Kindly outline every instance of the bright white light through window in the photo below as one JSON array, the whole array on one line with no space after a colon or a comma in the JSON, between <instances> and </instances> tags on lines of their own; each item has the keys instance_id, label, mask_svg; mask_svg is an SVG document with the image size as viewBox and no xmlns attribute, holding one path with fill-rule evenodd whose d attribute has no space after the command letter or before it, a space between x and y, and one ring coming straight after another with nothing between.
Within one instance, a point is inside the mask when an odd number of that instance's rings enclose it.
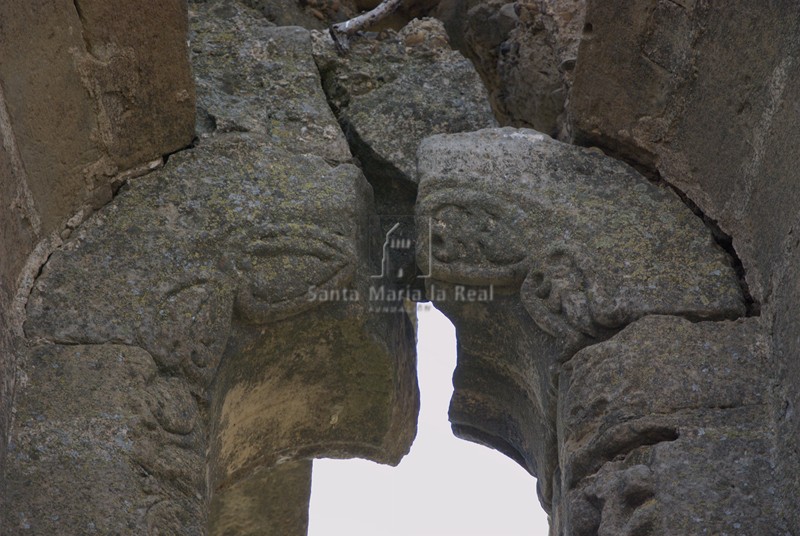
<instances>
[{"instance_id":1,"label":"bright white light through window","mask_svg":"<svg viewBox=\"0 0 800 536\"><path fill-rule=\"evenodd\" d=\"M452 392L452 374L456 364L455 333L452 324L438 311L429 305L419 305L418 370L421 395L421 408L417 437L409 455L395 468L360 460L318 460L314 462L308 536L548 536L547 519L538 502L534 479L513 461L498 452L454 437L447 419L447 411Z\"/></svg>"}]
</instances>

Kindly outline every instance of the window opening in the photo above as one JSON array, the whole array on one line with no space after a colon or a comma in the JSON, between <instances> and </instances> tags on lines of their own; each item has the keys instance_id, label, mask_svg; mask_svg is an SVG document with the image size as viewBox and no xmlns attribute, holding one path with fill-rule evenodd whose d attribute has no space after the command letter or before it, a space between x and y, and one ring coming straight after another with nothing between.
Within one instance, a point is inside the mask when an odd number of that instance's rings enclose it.
<instances>
[{"instance_id":1,"label":"window opening","mask_svg":"<svg viewBox=\"0 0 800 536\"><path fill-rule=\"evenodd\" d=\"M447 412L452 394L452 375L456 364L455 329L444 315L429 304L418 304L418 374L420 386L421 406L417 437L410 452L396 468L361 460L342 460L320 459L314 462L308 536L548 536L547 517L538 502L535 479L513 461L497 451L456 438L451 432Z\"/></svg>"}]
</instances>

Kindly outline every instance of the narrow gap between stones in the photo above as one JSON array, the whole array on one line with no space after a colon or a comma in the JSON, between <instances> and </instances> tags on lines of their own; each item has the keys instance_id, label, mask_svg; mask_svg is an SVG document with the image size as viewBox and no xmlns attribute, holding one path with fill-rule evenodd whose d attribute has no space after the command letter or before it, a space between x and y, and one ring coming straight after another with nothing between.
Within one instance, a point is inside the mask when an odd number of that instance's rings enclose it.
<instances>
[{"instance_id":1,"label":"narrow gap between stones","mask_svg":"<svg viewBox=\"0 0 800 536\"><path fill-rule=\"evenodd\" d=\"M22 309L26 308L31 294L49 261L54 253L62 249L69 240L73 233L77 231L83 223L90 219L93 215L112 203L125 188L131 179L142 179L160 170L165 166L170 157L178 153L195 148L199 140L196 136L189 145L161 156L161 165L145 170L140 174L136 173L118 182L110 181L111 196L106 203L100 206L85 205L62 224L60 228L51 237L43 239L40 243L50 242L46 249L50 250L45 257L38 265L30 267L28 274L35 270L35 274L30 280L30 284L25 288L19 287L17 294L17 299L23 301ZM149 166L148 162L144 162L138 166L134 166L129 169L117 174L117 176L123 176L127 173ZM59 235L68 230L70 231L69 235L54 242L54 236ZM83 212L84 212L74 226L70 224L71 220ZM74 343L47 341L65 345L70 344L83 344L78 342Z\"/></svg>"},{"instance_id":2,"label":"narrow gap between stones","mask_svg":"<svg viewBox=\"0 0 800 536\"><path fill-rule=\"evenodd\" d=\"M322 89L329 107L337 122L347 142L353 157L353 163L361 169L374 192L376 208L379 214L386 213L386 209L391 205L393 214L413 215L416 201L417 191L415 186L400 178L401 173L394 165L380 157L375 151L359 137L357 133L344 116L344 109L340 109L336 102L337 83L333 74L317 65Z\"/></svg>"},{"instance_id":3,"label":"narrow gap between stones","mask_svg":"<svg viewBox=\"0 0 800 536\"><path fill-rule=\"evenodd\" d=\"M405 493L398 483L420 473L421 464L433 463L424 473L433 478L432 487L453 490L453 486L468 491L468 483L456 484L464 476L455 474L441 482L435 476L454 471L458 457L471 455L475 459L470 479L476 488L489 488L480 482L481 475L499 478L505 488L514 487L517 491L510 495L526 504L502 505L510 511L519 509L520 515L528 519L524 527L516 526L518 533L544 535L549 533L548 518L541 508L531 508L529 504L537 504L535 481L519 466L524 466L518 452L509 445L508 449L494 449L459 439L453 433L455 425L447 426L446 402L439 419L444 419L444 430L424 430L430 412L428 400L446 397L449 401L453 392L443 393L441 387L424 389L427 374L419 373L419 378L423 407L420 417L420 435L415 439L411 451L398 468L389 468L358 460L336 461L315 459L310 508L311 523L309 535L316 536L324 522L335 523L331 516L347 516L345 512L330 512L337 500L352 504L340 488L334 493L326 492L332 481L340 482L344 476L335 476L347 468L348 479L363 472L359 478L368 481L376 480L368 495L370 499L356 499L355 503L379 499L375 494L390 481L389 488L400 497ZM340 109L337 94L339 90L334 72L328 72L316 63L326 100L344 135L353 156L353 163L361 169L368 183L373 187L377 215L404 215L413 216L416 203L417 187L403 178L401 171L378 155L358 134L348 121L345 113L346 105ZM435 509L429 504L419 504L414 508L414 517L419 519L416 533L427 533L429 523L446 522L449 509L464 506L443 500ZM449 463L431 461L431 449L434 442L451 451L442 455L442 460L448 459ZM498 524L482 511L473 516L479 524L484 517L487 523ZM413 492L415 504L432 493ZM420 361L441 358L435 355L423 355L424 350L419 350ZM324 534L345 534L330 526L324 528ZM504 516L504 522L512 528L515 516ZM431 304L417 306L424 310L431 309L439 316L446 318L436 311ZM378 502L394 504L399 500L387 497ZM507 472L516 474L519 482L511 481ZM417 343L422 345L424 337L421 333ZM419 489L420 483L415 479L414 488ZM353 534L351 521L347 534ZM429 510L436 511L426 515Z\"/></svg>"},{"instance_id":4,"label":"narrow gap between stones","mask_svg":"<svg viewBox=\"0 0 800 536\"><path fill-rule=\"evenodd\" d=\"M186 151L196 148L200 142L200 138L196 135L195 135L189 144L183 147L177 149L171 152L162 155L164 167L172 156L180 153ZM140 178L145 175L141 175L136 178ZM144 174L146 175L150 173Z\"/></svg>"},{"instance_id":5,"label":"narrow gap between stones","mask_svg":"<svg viewBox=\"0 0 800 536\"><path fill-rule=\"evenodd\" d=\"M340 86L336 76L335 68L324 69L315 56L315 64L319 77L320 84L328 106L345 138L352 156L352 163L360 168L373 191L374 210L372 226L370 233L384 238L394 224L404 221L413 222L417 197L417 185L406 179L400 169L377 153L369 144L364 141L348 120L345 113L351 96ZM417 277L422 274L414 258L408 258L403 261L406 275L402 281L398 280L387 282L391 288L419 291L423 296L425 292L423 281Z\"/></svg>"},{"instance_id":6,"label":"narrow gap between stones","mask_svg":"<svg viewBox=\"0 0 800 536\"><path fill-rule=\"evenodd\" d=\"M694 214L709 228L716 243L728 254L737 277L744 299L746 310L745 317L756 317L761 315L761 304L753 297L746 279L746 272L742 261L735 249L732 236L721 229L717 221L709 216L682 190L662 178L659 173L659 181L669 187Z\"/></svg>"},{"instance_id":7,"label":"narrow gap between stones","mask_svg":"<svg viewBox=\"0 0 800 536\"><path fill-rule=\"evenodd\" d=\"M586 147L595 146L601 149L606 155L628 164L653 184L670 189L703 223L710 231L715 242L721 249L727 253L738 280L743 297L746 310L745 317L758 317L761 313L761 304L752 294L746 279L746 271L742 261L735 249L732 236L722 230L717 221L708 215L689 197L687 193L665 179L657 169L655 165L655 156L647 150L637 148L612 147L616 144L607 144L597 139L589 139L577 138L573 144ZM698 321L703 319L686 318L692 321Z\"/></svg>"}]
</instances>

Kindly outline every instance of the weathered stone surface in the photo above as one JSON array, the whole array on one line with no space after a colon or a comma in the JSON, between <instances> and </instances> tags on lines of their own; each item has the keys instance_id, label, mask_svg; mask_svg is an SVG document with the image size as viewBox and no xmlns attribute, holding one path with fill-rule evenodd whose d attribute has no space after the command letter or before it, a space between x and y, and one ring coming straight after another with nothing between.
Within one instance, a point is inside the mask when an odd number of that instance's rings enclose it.
<instances>
[{"instance_id":1,"label":"weathered stone surface","mask_svg":"<svg viewBox=\"0 0 800 536\"><path fill-rule=\"evenodd\" d=\"M3 287L0 293L3 304L9 305L16 288L16 280L24 266L27 254L29 254L41 232L41 219L35 207L27 181L27 177L7 111L2 87L0 85L0 180L0 198L4 208L0 213L0 245L4 253L0 256L0 283ZM0 311L7 311L9 307L3 306Z\"/></svg>"},{"instance_id":2,"label":"weathered stone surface","mask_svg":"<svg viewBox=\"0 0 800 536\"><path fill-rule=\"evenodd\" d=\"M696 216L669 190L652 185L630 167L595 152L568 146L534 131L508 128L426 138L419 150L420 196L417 213L420 227L430 220L432 246L423 231L418 252L422 271L429 270L437 280L480 285L522 285L523 298L536 323L544 330L565 340L595 338L605 330L618 328L645 314L661 313L680 314L698 318L736 317L744 313L743 297L728 256L714 244L710 233Z\"/></svg>"},{"instance_id":3,"label":"weathered stone surface","mask_svg":"<svg viewBox=\"0 0 800 536\"><path fill-rule=\"evenodd\" d=\"M166 170L128 184L115 201L74 232L89 210L76 214L60 237L52 233L84 203L101 206L124 179L119 172L186 145L193 113L185 54L185 19L181 2L124 9L93 0L39 1L0 7L0 167L0 326L0 375L0 436L9 417L13 356L27 354L16 334L20 282L36 273L35 258L73 235L48 261L31 296L26 327L34 353L23 361L11 455L5 465L1 533L203 533L207 511L211 534L305 534L311 457L357 455L396 464L412 439L417 400L413 371L413 335L405 316L376 314L366 299L376 267L368 257L388 230L374 216L368 187L352 159L323 94L305 30L273 27L268 21L322 27L348 10L373 7L377 0L292 2L191 2L193 54L200 87L199 146L170 158ZM540 495L560 536L638 534L792 534L798 526L799 346L796 304L800 296L796 204L798 6L787 0L763 5L656 0L608 1L584 0L444 2L437 8L453 40L479 66L500 122L534 127L620 156L677 186L733 239L754 298L747 311L763 317L740 320L746 301L728 257L676 196L599 153L561 146L533 131L495 131L426 140L420 153L419 258L430 296L457 324L460 358L450 416L456 435L500 449L539 477ZM451 90L475 89L474 74L459 79L439 25L426 20L355 44L350 57L316 50L328 96L374 186L380 215L411 213L417 195L413 156L420 138L435 132L442 113L463 110ZM388 26L433 3L410 1Z\"/></svg>"},{"instance_id":4,"label":"weathered stone surface","mask_svg":"<svg viewBox=\"0 0 800 536\"><path fill-rule=\"evenodd\" d=\"M279 26L299 26L311 29L324 29L327 24L348 18L346 14L352 14L352 10L348 9L351 2L339 2L339 9L324 9L329 6L327 1L318 2L314 0L302 3L295 0L243 0L242 3L258 11L269 21ZM324 4L321 9L316 9L314 4Z\"/></svg>"},{"instance_id":5,"label":"weathered stone surface","mask_svg":"<svg viewBox=\"0 0 800 536\"><path fill-rule=\"evenodd\" d=\"M79 0L74 2L80 22L79 30L89 56L75 58L85 89L93 98L100 132L113 163L123 170L186 146L191 139L194 107L194 89L186 49L187 20L185 3L181 0L141 0L127 10L100 0ZM152 14L158 12L158 24L153 24Z\"/></svg>"},{"instance_id":6,"label":"weathered stone surface","mask_svg":"<svg viewBox=\"0 0 800 536\"><path fill-rule=\"evenodd\" d=\"M368 289L358 285L359 300L348 303L328 303L308 313L270 325L269 331L254 327L236 327L212 392L212 413L210 479L213 485L227 493L228 486L255 471L290 459L320 457L360 457L395 465L409 449L416 427L417 403L413 331L404 318L397 315L372 313L364 306Z\"/></svg>"},{"instance_id":7,"label":"weathered stone surface","mask_svg":"<svg viewBox=\"0 0 800 536\"><path fill-rule=\"evenodd\" d=\"M279 495L284 465L316 456L359 456L396 464L408 449L415 433L418 398L415 374L414 335L405 313L369 315L368 288L372 271L366 227L372 213L372 191L358 167L337 162L349 158L342 131L334 130L333 146L326 131L309 129L304 147L255 124L249 129L209 129L194 148L172 155L163 169L128 183L113 201L82 224L44 266L28 301L25 331L30 340L55 356L84 348L94 364L116 359L116 347L148 356L152 370L143 386L118 386L122 396L138 396L159 426L143 425L151 436L108 454L102 470L124 483L145 471L156 487L177 484L178 497L211 506L210 533L300 534L307 521L296 501L308 499L306 473L289 471L286 484L297 492ZM218 118L240 117L268 102L284 118L299 110L312 122L325 103L308 44L308 33L300 28L274 29L242 9L220 2L197 8L196 41L207 47L196 56L202 77L201 106L219 105ZM229 57L216 62L212 43L224 43L235 25L253 24L255 34L226 51L258 51L262 45L284 47L298 58L271 59L279 69L297 69L300 83L291 98L280 100L286 87L276 81L255 93L253 77L265 56L241 54L245 76L228 78L224 88L218 85L233 66ZM121 534L160 533L196 534L205 531L205 510L198 515L175 499L126 518ZM104 511L104 501L137 504L140 489L132 485L107 492L107 498L65 494L47 515L73 510L81 514L58 533L82 533L83 513ZM79 374L61 378L64 384L25 368L29 378L18 411L32 414L46 391L80 400ZM4 470L18 505L34 504L39 490L24 486L25 462L16 459ZM82 466L63 457L47 468L58 482L74 478ZM88 433L90 440L114 433L113 419L99 422ZM58 433L49 417L39 426L34 443ZM171 450L184 447L201 455L189 464ZM272 512L288 512L277 518L256 505L280 496L283 503L269 504ZM83 418L76 406L63 406L64 415ZM115 382L99 367L96 381ZM15 443L25 438L25 429L15 428ZM207 17L218 17L236 24L209 23ZM31 512L32 525L44 514L39 510ZM169 439L192 434L192 441Z\"/></svg>"},{"instance_id":8,"label":"weathered stone surface","mask_svg":"<svg viewBox=\"0 0 800 536\"><path fill-rule=\"evenodd\" d=\"M75 239L51 257L29 300L26 330L29 337L41 337L60 343L98 343L112 341L146 347L164 369L179 371L206 386L224 347L232 306L244 321L263 323L293 315L315 306L308 289L331 290L346 285L355 275L362 221L366 218L369 189L358 169L349 164L331 168L320 156L296 156L253 140L248 134L210 139L195 149L172 156L168 169L132 183L121 196L77 231ZM82 274L103 271L103 277L82 278ZM115 300L102 299L113 294Z\"/></svg>"},{"instance_id":9,"label":"weathered stone surface","mask_svg":"<svg viewBox=\"0 0 800 536\"><path fill-rule=\"evenodd\" d=\"M557 534L581 535L642 533L672 535L705 534L712 530L732 534L790 534L777 487L775 435L771 405L773 387L769 372L777 364L769 354L768 340L761 332L758 320L692 323L679 318L653 316L639 320L608 341L577 352L560 378L559 433L561 476L560 510L555 513Z\"/></svg>"},{"instance_id":10,"label":"weathered stone surface","mask_svg":"<svg viewBox=\"0 0 800 536\"><path fill-rule=\"evenodd\" d=\"M328 34L314 33L314 52L328 98L347 136L354 153L375 193L376 210L380 216L371 226L374 239L373 250L379 252L390 233L395 240L401 236L413 241L413 215L416 196L416 150L422 138L437 133L467 131L495 125L485 94L477 75L468 61L450 48L441 23L432 19L414 20L398 32L391 31L353 41L346 55L339 55ZM392 261L398 276L394 282L403 287L412 286L421 293L421 282L413 280L416 270L413 247L403 252L394 249ZM394 226L403 223L399 230Z\"/></svg>"},{"instance_id":11,"label":"weathered stone surface","mask_svg":"<svg viewBox=\"0 0 800 536\"><path fill-rule=\"evenodd\" d=\"M198 79L198 128L201 134L235 132L249 132L295 153L315 154L334 162L350 161L350 151L323 93L318 72L312 59L309 32L297 27L273 27L253 12L235 2L210 2L192 6L190 15L192 22L191 44L195 73Z\"/></svg>"},{"instance_id":12,"label":"weathered stone surface","mask_svg":"<svg viewBox=\"0 0 800 536\"><path fill-rule=\"evenodd\" d=\"M299 26L310 29L323 30L338 22L342 22L357 16L360 12L372 9L379 4L380 0L238 0L245 5L259 12L269 21L279 26ZM405 0L390 16L367 28L371 31L390 29L399 30L414 18L426 16L436 7L438 0ZM192 2L201 3L208 0L189 0Z\"/></svg>"},{"instance_id":13,"label":"weathered stone surface","mask_svg":"<svg viewBox=\"0 0 800 536\"><path fill-rule=\"evenodd\" d=\"M45 256L68 223L86 205L97 207L108 201L122 174L189 144L193 138L194 92L186 49L186 12L181 0L162 2L147 0L123 6L97 0L39 0L27 2L1 2L0 9L0 223L0 342L0 466L2 460L10 415L16 355L23 350L17 339L21 318L13 302L27 290L26 284L37 258ZM158 24L153 24L153 13L158 13Z\"/></svg>"},{"instance_id":14,"label":"weathered stone surface","mask_svg":"<svg viewBox=\"0 0 800 536\"><path fill-rule=\"evenodd\" d=\"M486 94L472 65L463 56L449 48L446 34L440 22L433 19L414 20L396 34L390 33L386 39L354 41L347 56L339 56L327 36L317 35L315 46L316 59L322 73L326 90L347 135L370 180L397 181L414 184L416 175L415 155L418 145L423 138L433 134L468 131L494 126Z\"/></svg>"},{"instance_id":15,"label":"weathered stone surface","mask_svg":"<svg viewBox=\"0 0 800 536\"><path fill-rule=\"evenodd\" d=\"M9 447L5 481L4 534L135 534L202 534L205 521L203 499L205 483L203 472L197 470L204 464L204 429L200 422L198 406L184 381L161 377L151 356L137 347L110 345L42 345L35 348L25 368L26 379L16 401L15 427Z\"/></svg>"},{"instance_id":16,"label":"weathered stone surface","mask_svg":"<svg viewBox=\"0 0 800 536\"><path fill-rule=\"evenodd\" d=\"M467 14L471 8L479 4L481 0L440 0L433 14L437 19L441 20L448 34L449 40L453 47L467 57L471 58L471 52L465 41L464 35L467 21Z\"/></svg>"},{"instance_id":17,"label":"weathered stone surface","mask_svg":"<svg viewBox=\"0 0 800 536\"><path fill-rule=\"evenodd\" d=\"M730 236L743 266L756 311L760 308L766 332L772 333L780 370L777 377L783 385L774 401L780 433L781 497L794 497L799 491L798 460L800 391L796 387L800 378L797 303L798 296L797 209L800 193L795 155L800 149L796 126L800 117L796 104L800 98L800 70L798 66L800 5L786 1L760 5L742 1L720 3L645 1L628 2L587 1L586 29L580 50L570 108L575 137L581 143L593 143L645 165L679 188ZM785 506L792 527L800 527L800 517L795 506Z\"/></svg>"},{"instance_id":18,"label":"weathered stone surface","mask_svg":"<svg viewBox=\"0 0 800 536\"><path fill-rule=\"evenodd\" d=\"M97 0L39 0L34 2L4 2L0 10L0 49L4 58L0 73L11 123L32 195L46 231L53 230L89 199L101 204L110 198L112 177L119 172L186 146L193 137L194 92L186 50L186 12L181 0L162 2L147 0L124 9ZM154 12L158 14L159 25L151 23Z\"/></svg>"},{"instance_id":19,"label":"weathered stone surface","mask_svg":"<svg viewBox=\"0 0 800 536\"><path fill-rule=\"evenodd\" d=\"M248 478L236 483L223 499L218 499L210 505L210 516L212 523L208 531L212 534L232 534L244 536L307 536L312 467L312 460L287 461L270 469L257 472Z\"/></svg>"},{"instance_id":20,"label":"weathered stone surface","mask_svg":"<svg viewBox=\"0 0 800 536\"><path fill-rule=\"evenodd\" d=\"M561 365L582 347L602 341L631 322L651 314L669 314L711 319L736 318L744 313L743 296L729 258L712 240L710 231L671 191L654 186L628 166L594 151L568 146L531 130L505 128L431 137L422 142L418 157L420 188L417 209L417 257L432 301L454 320L459 340L459 365L454 377L455 394L450 409L455 433L506 452L539 478L540 498L547 509L552 508L552 483L557 480L556 435L557 384Z\"/></svg>"},{"instance_id":21,"label":"weathered stone surface","mask_svg":"<svg viewBox=\"0 0 800 536\"><path fill-rule=\"evenodd\" d=\"M13 371L16 365L15 346L15 340L8 329L3 329L4 333L0 337L0 433L4 433L4 437L8 437L12 418L11 409L13 405L13 392L16 379ZM8 326L7 311L9 300L4 297L0 303L0 325ZM5 460L6 446L6 441L1 441L0 446L0 460Z\"/></svg>"},{"instance_id":22,"label":"weathered stone surface","mask_svg":"<svg viewBox=\"0 0 800 536\"><path fill-rule=\"evenodd\" d=\"M74 4L63 0L37 2L4 2L0 9L0 36L4 60L0 72L9 120L4 137L13 139L26 174L24 182L36 204L37 214L43 215L45 228L54 228L61 220L75 212L94 187L102 187L90 176L84 179L82 168L102 160L103 152L100 127L92 99L76 66L76 60L90 57L81 36L81 23ZM40 146L47 146L49 151L41 152ZM111 193L103 193L101 197L108 199ZM57 101L61 106L52 106Z\"/></svg>"},{"instance_id":23,"label":"weathered stone surface","mask_svg":"<svg viewBox=\"0 0 800 536\"><path fill-rule=\"evenodd\" d=\"M796 527L800 526L800 511L797 510L794 499L800 492L800 447L800 410L800 391L797 386L800 385L800 369L797 358L800 353L800 320L797 313L797 305L800 301L800 248L794 232L786 236L785 265L777 271L776 287L777 291L773 312L766 311L769 316L762 314L765 326L764 331L772 334L774 357L778 364L776 377L778 385L773 402L779 442L779 454L776 473L781 477L775 483L777 496L783 503L783 514L789 521L790 526Z\"/></svg>"},{"instance_id":24,"label":"weathered stone surface","mask_svg":"<svg viewBox=\"0 0 800 536\"><path fill-rule=\"evenodd\" d=\"M445 0L439 4L436 16L442 19L455 46L472 60L488 89L494 113L500 124L532 128L552 135L563 134L564 122L562 115L572 77L583 20L584 0L559 0L508 2L501 0L458 2Z\"/></svg>"},{"instance_id":25,"label":"weathered stone surface","mask_svg":"<svg viewBox=\"0 0 800 536\"><path fill-rule=\"evenodd\" d=\"M359 455L396 464L409 447L415 426L416 390L414 378L413 332L394 315L364 315L365 301L344 303L315 300L314 295L345 288L366 295L367 289L351 287L358 260L365 257L360 237L365 232L358 222L366 216L370 192L361 174L352 166L329 167L320 157L290 155L238 135L208 140L198 148L174 156L160 176L140 179L79 230L66 249L54 254L36 285L29 304L28 336L60 343L98 344L110 341L139 346L150 351L161 373L187 379L194 395L202 396L221 359L225 364L212 398L212 440L222 451L212 455L212 483L229 485L286 457ZM264 330L260 326L322 305L324 311ZM236 321L257 326L242 328L226 351L233 308ZM229 451L244 459L228 460Z\"/></svg>"},{"instance_id":26,"label":"weathered stone surface","mask_svg":"<svg viewBox=\"0 0 800 536\"><path fill-rule=\"evenodd\" d=\"M441 0L404 0L398 7L396 12L400 18L395 20L404 20L404 22L394 29L400 29L413 19L418 18L423 18L430 15L437 7ZM381 0L354 0L355 7L359 10L364 11L377 7L381 2Z\"/></svg>"},{"instance_id":27,"label":"weathered stone surface","mask_svg":"<svg viewBox=\"0 0 800 536\"><path fill-rule=\"evenodd\" d=\"M774 214L795 214L798 201L794 160L785 156L795 154L800 142L793 134L800 113L794 105L800 94L800 69L794 60L800 48L798 25L800 8L795 2L778 2L762 7L741 0L713 6L701 3L642 0L634 2L587 2L586 24L593 29L582 40L570 110L577 140L595 143L657 170L665 179L679 187L730 235L746 269L748 282L757 301L769 299L773 268L783 256L783 241L797 217L775 218ZM617 61L602 61L613 56Z\"/></svg>"},{"instance_id":28,"label":"weathered stone surface","mask_svg":"<svg viewBox=\"0 0 800 536\"><path fill-rule=\"evenodd\" d=\"M555 43L555 49L559 59L563 62L576 59L580 40L584 27L584 19L586 4L586 0L546 0L539 5L541 10L552 22L553 26L548 27L548 31L553 35ZM565 71L569 79L570 68Z\"/></svg>"},{"instance_id":29,"label":"weathered stone surface","mask_svg":"<svg viewBox=\"0 0 800 536\"><path fill-rule=\"evenodd\" d=\"M454 391L449 410L449 417L455 436L493 448L510 457L538 479L537 488L542 505L550 512L552 498L552 478L557 462L556 440L557 364L563 348L555 339L537 326L519 299L518 290L442 282L437 280L428 285L429 295L436 306L451 319L456 328L457 338L458 365L453 376ZM475 297L467 298L469 292L475 292Z\"/></svg>"},{"instance_id":30,"label":"weathered stone surface","mask_svg":"<svg viewBox=\"0 0 800 536\"><path fill-rule=\"evenodd\" d=\"M0 412L0 467L5 457L6 443L11 422L16 361L20 346L20 326L22 320L14 309L19 277L25 266L27 257L33 249L38 234L41 230L41 221L34 207L24 171L21 166L18 150L8 116L1 82L0 84L0 206L4 207L0 212L0 327ZM0 492L0 509L3 500Z\"/></svg>"},{"instance_id":31,"label":"weathered stone surface","mask_svg":"<svg viewBox=\"0 0 800 536\"><path fill-rule=\"evenodd\" d=\"M780 455L774 461L780 469L773 473L775 496L784 503L779 510L790 528L800 526L795 507L785 502L796 495L800 482L797 471L799 434L797 377L798 325L796 312L798 264L796 241L797 174L793 155L797 154L797 82L798 8L795 2L777 2L764 7L745 2L718 4L656 0L625 2L588 1L585 21L573 26L573 35L582 35L574 87L568 105L576 142L600 146L610 153L632 161L679 187L710 219L731 235L755 302L749 305L751 312L762 311L764 332L772 333L782 387L776 390L772 401ZM709 475L723 467L700 455L686 461L695 473ZM530 88L528 76L520 80L498 84L507 95ZM743 524L741 530L782 534L779 527ZM546 26L544 40L557 41L561 33ZM499 18L500 3L487 13L487 20ZM621 526L606 526L608 533L625 533ZM727 526L717 520L708 525L722 531ZM761 519L756 511L747 510L748 519ZM491 35L489 23L478 29ZM671 501L669 509L682 507ZM669 519L668 509L661 517Z\"/></svg>"},{"instance_id":32,"label":"weathered stone surface","mask_svg":"<svg viewBox=\"0 0 800 536\"><path fill-rule=\"evenodd\" d=\"M506 3L502 0L495 0L481 3L469 10L465 25L464 41L471 57L490 92L493 109L501 124L532 127L552 135L556 128L556 119L563 106L565 96L552 43L548 42L550 37L543 29L538 6L533 5ZM522 47L519 38L525 31L526 27L532 35ZM524 85L512 84L519 75L527 79ZM521 104L524 110L513 109ZM510 86L514 88L513 92L507 91Z\"/></svg>"},{"instance_id":33,"label":"weathered stone surface","mask_svg":"<svg viewBox=\"0 0 800 536\"><path fill-rule=\"evenodd\" d=\"M523 4L516 10L514 4L506 4L489 16L498 20L497 24L501 30L510 27L506 39L494 46L495 54L488 56L496 61L496 74L494 99L496 114L503 124L529 127L553 135L557 133L559 116L563 110L566 96L563 68L551 34L546 31L548 19L540 10L540 6ZM473 42L480 40L480 18L472 18L468 34L468 41ZM519 8L519 17L515 15ZM506 88L514 88L511 92Z\"/></svg>"}]
</instances>

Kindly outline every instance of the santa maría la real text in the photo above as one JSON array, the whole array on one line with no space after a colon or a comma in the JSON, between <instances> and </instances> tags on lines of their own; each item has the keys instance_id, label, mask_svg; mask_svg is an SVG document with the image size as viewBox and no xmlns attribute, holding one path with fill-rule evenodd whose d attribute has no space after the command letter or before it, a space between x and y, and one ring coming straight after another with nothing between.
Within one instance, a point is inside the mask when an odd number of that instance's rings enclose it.
<instances>
[{"instance_id":1,"label":"santa mar\u00eda la real text","mask_svg":"<svg viewBox=\"0 0 800 536\"><path fill-rule=\"evenodd\" d=\"M401 287L394 287L383 285L372 285L366 294L356 289L351 288L333 289L325 289L314 287L309 287L307 295L308 301L327 302L357 302L366 297L369 302L379 302L396 303L405 299L415 302L433 301L438 302L446 301L469 302L491 302L494 298L494 285L478 287L459 285L449 285L443 288L432 284L428 286L427 291L409 286Z\"/></svg>"}]
</instances>

